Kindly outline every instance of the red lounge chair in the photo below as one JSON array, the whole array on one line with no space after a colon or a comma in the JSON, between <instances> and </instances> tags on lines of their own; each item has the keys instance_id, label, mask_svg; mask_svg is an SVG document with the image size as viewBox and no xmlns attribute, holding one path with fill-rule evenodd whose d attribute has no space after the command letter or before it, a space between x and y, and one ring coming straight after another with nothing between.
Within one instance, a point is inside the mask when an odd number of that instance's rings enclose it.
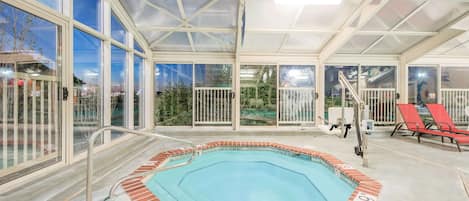
<instances>
[{"instance_id":1,"label":"red lounge chair","mask_svg":"<svg viewBox=\"0 0 469 201\"><path fill-rule=\"evenodd\" d=\"M420 143L420 137L425 134L437 136L441 136L442 138L447 137L455 141L459 152L461 152L460 144L463 145L469 145L469 136L465 136L460 134L451 133L438 130L431 130L425 127L425 125L419 115L414 105L412 104L397 104L399 110L404 122L397 124L391 136L405 124L408 130L417 133L418 142Z\"/></svg>"},{"instance_id":2,"label":"red lounge chair","mask_svg":"<svg viewBox=\"0 0 469 201\"><path fill-rule=\"evenodd\" d=\"M458 129L455 125L450 116L443 105L441 104L426 104L427 107L432 116L433 119L437 127L441 130L453 133L468 135L469 135L469 131Z\"/></svg>"}]
</instances>

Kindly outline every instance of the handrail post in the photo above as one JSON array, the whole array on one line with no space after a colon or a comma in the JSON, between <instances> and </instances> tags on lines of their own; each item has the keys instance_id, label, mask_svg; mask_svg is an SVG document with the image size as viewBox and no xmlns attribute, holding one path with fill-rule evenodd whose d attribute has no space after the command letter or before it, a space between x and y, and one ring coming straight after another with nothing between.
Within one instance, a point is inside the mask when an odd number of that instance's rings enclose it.
<instances>
[{"instance_id":1,"label":"handrail post","mask_svg":"<svg viewBox=\"0 0 469 201\"><path fill-rule=\"evenodd\" d=\"M113 130L126 133L133 134L140 136L144 136L148 137L165 139L184 143L189 144L192 148L192 154L189 160L181 163L166 167L159 168L149 171L131 175L120 178L117 183L112 186L109 194L109 198L112 198L114 195L114 191L116 190L120 183L128 179L133 178L144 176L161 171L167 170L187 165L193 161L197 154L198 149L196 145L192 142L187 140L179 139L155 133L151 133L140 131L133 130L125 128L112 126L106 126L99 129L92 133L88 140L87 166L86 191L86 201L92 201L92 195L93 161L93 157L94 143L97 137L105 131L109 130Z\"/></svg>"}]
</instances>

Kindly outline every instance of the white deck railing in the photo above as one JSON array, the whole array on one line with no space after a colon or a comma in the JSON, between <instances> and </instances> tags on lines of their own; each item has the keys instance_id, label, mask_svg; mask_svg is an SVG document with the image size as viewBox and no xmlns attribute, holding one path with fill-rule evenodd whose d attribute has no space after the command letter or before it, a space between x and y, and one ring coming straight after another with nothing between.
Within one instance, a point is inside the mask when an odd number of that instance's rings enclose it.
<instances>
[{"instance_id":1,"label":"white deck railing","mask_svg":"<svg viewBox=\"0 0 469 201\"><path fill-rule=\"evenodd\" d=\"M315 88L279 88L279 123L285 124L290 123L290 124L303 123L310 123L314 122L315 102Z\"/></svg>"},{"instance_id":2,"label":"white deck railing","mask_svg":"<svg viewBox=\"0 0 469 201\"><path fill-rule=\"evenodd\" d=\"M465 113L465 108L469 106L469 89L464 89L460 88L458 89L452 88L454 89L441 89L441 102L446 108L454 123L459 124L468 124L469 122L469 118Z\"/></svg>"},{"instance_id":3,"label":"white deck railing","mask_svg":"<svg viewBox=\"0 0 469 201\"><path fill-rule=\"evenodd\" d=\"M384 125L387 124L392 125L390 124L395 124L396 106L396 90L392 88L367 88L360 90L360 94L365 103L368 107L370 111L369 118L375 121L376 124L380 124Z\"/></svg>"},{"instance_id":4,"label":"white deck railing","mask_svg":"<svg viewBox=\"0 0 469 201\"><path fill-rule=\"evenodd\" d=\"M194 124L231 124L232 114L232 88L228 87L195 87L194 90Z\"/></svg>"},{"instance_id":5,"label":"white deck railing","mask_svg":"<svg viewBox=\"0 0 469 201\"><path fill-rule=\"evenodd\" d=\"M34 164L35 161L43 161L46 159L50 159L52 155L57 155L57 151L59 139L58 128L58 105L57 101L58 97L58 89L56 77L42 75L34 76L23 73L13 73L6 77L0 77L1 86L0 99L2 106L0 114L0 124L2 128L2 137L1 141L3 157L0 175L5 172L3 170L16 166L20 163Z\"/></svg>"}]
</instances>

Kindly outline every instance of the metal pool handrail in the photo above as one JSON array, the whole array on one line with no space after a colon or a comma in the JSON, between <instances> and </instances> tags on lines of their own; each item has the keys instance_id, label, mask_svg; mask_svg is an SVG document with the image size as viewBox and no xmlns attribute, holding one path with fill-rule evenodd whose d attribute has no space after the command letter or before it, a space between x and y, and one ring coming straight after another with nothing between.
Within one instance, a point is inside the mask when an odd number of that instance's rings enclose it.
<instances>
[{"instance_id":1,"label":"metal pool handrail","mask_svg":"<svg viewBox=\"0 0 469 201\"><path fill-rule=\"evenodd\" d=\"M96 131L89 137L88 142L87 165L86 193L86 201L92 201L92 188L93 166L93 155L94 143L97 137L105 131L116 131L133 134L140 136L145 136L155 138L165 139L184 143L189 144L192 148L192 153L190 159L184 162L170 166L161 168L157 168L153 170L148 171L130 175L121 178L111 187L108 198L112 199L114 195L114 192L120 184L124 181L128 179L145 176L158 172L179 167L184 166L189 164L193 161L197 154L197 146L191 141L174 138L167 136L159 134L141 131L134 130L120 127L111 126L107 126L101 128Z\"/></svg>"}]
</instances>

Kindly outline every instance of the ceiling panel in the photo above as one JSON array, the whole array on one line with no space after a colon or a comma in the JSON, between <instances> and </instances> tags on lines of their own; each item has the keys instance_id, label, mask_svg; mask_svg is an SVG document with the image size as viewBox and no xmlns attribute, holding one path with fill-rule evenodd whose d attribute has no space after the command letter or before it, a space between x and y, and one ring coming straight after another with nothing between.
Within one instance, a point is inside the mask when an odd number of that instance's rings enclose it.
<instances>
[{"instance_id":1,"label":"ceiling panel","mask_svg":"<svg viewBox=\"0 0 469 201\"><path fill-rule=\"evenodd\" d=\"M350 0L348 1L344 1L338 5L309 5L305 6L302 13L298 19L296 26L299 27L304 27L326 29L331 29L336 30L340 28L340 27L354 11L359 5L360 1L354 0Z\"/></svg>"},{"instance_id":2,"label":"ceiling panel","mask_svg":"<svg viewBox=\"0 0 469 201\"><path fill-rule=\"evenodd\" d=\"M272 52L277 52L281 45L284 35L285 34L279 33L247 33L243 46L243 50L250 51Z\"/></svg>"},{"instance_id":3,"label":"ceiling panel","mask_svg":"<svg viewBox=\"0 0 469 201\"><path fill-rule=\"evenodd\" d=\"M287 39L282 49L282 51L304 51L315 52L315 53L319 52L323 45L324 44L332 37L332 34L328 34L324 33L323 34L315 33L289 33Z\"/></svg>"},{"instance_id":4,"label":"ceiling panel","mask_svg":"<svg viewBox=\"0 0 469 201\"><path fill-rule=\"evenodd\" d=\"M385 36L381 41L367 52L369 54L399 54L403 52L415 44L416 44L422 40L427 37L419 36Z\"/></svg>"},{"instance_id":5,"label":"ceiling panel","mask_svg":"<svg viewBox=\"0 0 469 201\"><path fill-rule=\"evenodd\" d=\"M403 19L408 15L425 0L390 0L376 15L376 16L371 19L363 28L363 30L389 30Z\"/></svg>"},{"instance_id":6,"label":"ceiling panel","mask_svg":"<svg viewBox=\"0 0 469 201\"><path fill-rule=\"evenodd\" d=\"M360 53L368 47L375 41L379 38L379 36L361 35L355 35L357 36L353 36L342 48L338 50L338 53L347 54L358 54Z\"/></svg>"}]
</instances>

